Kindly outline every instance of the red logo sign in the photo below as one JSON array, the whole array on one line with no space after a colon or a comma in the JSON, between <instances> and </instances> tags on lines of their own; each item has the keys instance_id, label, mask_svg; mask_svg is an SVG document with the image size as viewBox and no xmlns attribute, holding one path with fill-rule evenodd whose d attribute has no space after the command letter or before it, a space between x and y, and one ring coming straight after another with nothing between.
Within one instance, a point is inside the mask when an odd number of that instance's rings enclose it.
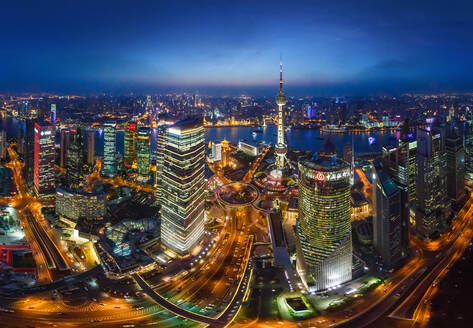
<instances>
[{"instance_id":1,"label":"red logo sign","mask_svg":"<svg viewBox=\"0 0 473 328\"><path fill-rule=\"evenodd\" d=\"M316 176L316 179L320 181L324 181L325 180L325 176L323 172L318 172Z\"/></svg>"}]
</instances>

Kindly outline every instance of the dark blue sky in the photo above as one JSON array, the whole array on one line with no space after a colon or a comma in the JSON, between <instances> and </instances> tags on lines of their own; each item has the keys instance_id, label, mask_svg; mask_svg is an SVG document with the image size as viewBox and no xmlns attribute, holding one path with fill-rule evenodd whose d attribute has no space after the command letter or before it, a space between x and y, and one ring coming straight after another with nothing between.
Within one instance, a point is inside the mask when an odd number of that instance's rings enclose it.
<instances>
[{"instance_id":1,"label":"dark blue sky","mask_svg":"<svg viewBox=\"0 0 473 328\"><path fill-rule=\"evenodd\" d=\"M0 92L38 91L88 93L112 92L117 93L133 92L194 91L211 94L233 93L274 94L277 90L279 55L283 56L287 92L293 95L346 95L441 91L454 92L473 91L473 0L349 1L275 1L224 1L133 0L123 1L33 1L0 1Z\"/></svg>"}]
</instances>

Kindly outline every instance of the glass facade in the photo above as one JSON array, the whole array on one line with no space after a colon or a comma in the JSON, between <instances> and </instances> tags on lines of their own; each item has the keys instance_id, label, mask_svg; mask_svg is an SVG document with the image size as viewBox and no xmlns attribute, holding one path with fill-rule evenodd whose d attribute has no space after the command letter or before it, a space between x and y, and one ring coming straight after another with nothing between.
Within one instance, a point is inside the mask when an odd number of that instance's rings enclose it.
<instances>
[{"instance_id":1,"label":"glass facade","mask_svg":"<svg viewBox=\"0 0 473 328\"><path fill-rule=\"evenodd\" d=\"M124 134L124 164L126 168L131 168L133 164L136 159L136 124L132 123L129 123L126 127L125 125Z\"/></svg>"},{"instance_id":2,"label":"glass facade","mask_svg":"<svg viewBox=\"0 0 473 328\"><path fill-rule=\"evenodd\" d=\"M84 146L82 133L80 129L76 130L72 130L71 141L67 150L66 155L66 170L67 183L72 187L78 187L81 183L83 179L83 167L84 159L83 152Z\"/></svg>"},{"instance_id":3,"label":"glass facade","mask_svg":"<svg viewBox=\"0 0 473 328\"><path fill-rule=\"evenodd\" d=\"M56 190L56 212L57 214L76 221L81 217L90 218L104 217L106 210L106 200L105 193L89 193L78 190L61 187L57 187Z\"/></svg>"},{"instance_id":4,"label":"glass facade","mask_svg":"<svg viewBox=\"0 0 473 328\"><path fill-rule=\"evenodd\" d=\"M141 127L138 129L137 140L137 167L138 177L141 179L146 180L149 178L150 170L150 129L146 127Z\"/></svg>"},{"instance_id":5,"label":"glass facade","mask_svg":"<svg viewBox=\"0 0 473 328\"><path fill-rule=\"evenodd\" d=\"M117 173L116 147L116 123L112 122L106 122L104 128L104 157L103 168L102 173L106 176L111 177L115 177Z\"/></svg>"},{"instance_id":6,"label":"glass facade","mask_svg":"<svg viewBox=\"0 0 473 328\"><path fill-rule=\"evenodd\" d=\"M350 164L333 156L320 156L311 160L299 162L299 216L297 224L298 246L298 252L297 269L307 287L311 290L323 290L352 279L352 240L350 219L351 213L351 201L350 197L351 183L351 169Z\"/></svg>"},{"instance_id":7,"label":"glass facade","mask_svg":"<svg viewBox=\"0 0 473 328\"><path fill-rule=\"evenodd\" d=\"M190 118L177 123L166 130L161 182L162 186L162 195L160 203L162 208L161 238L163 245L181 255L188 253L190 249L200 241L204 231L204 221L205 182L204 178L205 148L204 128L202 118Z\"/></svg>"},{"instance_id":8,"label":"glass facade","mask_svg":"<svg viewBox=\"0 0 473 328\"><path fill-rule=\"evenodd\" d=\"M54 167L55 161L55 126L48 123L35 123L34 128L34 185L37 193L40 194L54 192L55 184L55 171Z\"/></svg>"}]
</instances>

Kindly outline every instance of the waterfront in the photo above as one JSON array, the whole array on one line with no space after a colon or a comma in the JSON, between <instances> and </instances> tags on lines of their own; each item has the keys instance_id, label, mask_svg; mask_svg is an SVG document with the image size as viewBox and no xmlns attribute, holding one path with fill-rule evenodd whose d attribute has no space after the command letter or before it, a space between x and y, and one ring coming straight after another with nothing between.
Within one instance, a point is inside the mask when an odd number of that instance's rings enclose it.
<instances>
[{"instance_id":1,"label":"waterfront","mask_svg":"<svg viewBox=\"0 0 473 328\"><path fill-rule=\"evenodd\" d=\"M324 134L316 129L291 129L286 132L286 136L289 149L300 150L304 150L314 152L319 150L323 143L324 138L329 137L336 146L339 153L342 153L344 145L353 141L354 145L354 150L356 154L373 152L380 152L383 145L390 143L395 142L396 131L351 132L340 134ZM277 138L276 132L276 126L271 125L259 129L255 134L256 128L247 126L221 127L210 127L206 128L206 142L219 142L225 139L233 143L245 140L253 142L262 142L274 144ZM0 129L6 130L8 138L16 138L18 133L18 129L24 129L24 123L13 118L8 117L1 120ZM103 130L99 129L95 129L96 133L95 144L96 155L102 155L103 149ZM124 134L122 129L117 132L117 151L123 155L123 142ZM156 148L157 129L154 129L151 138L151 148L153 152ZM58 132L56 138L57 145L59 143L60 137ZM87 138L84 137L85 147L87 147ZM370 138L374 138L374 142L370 143ZM86 132L91 131L91 129L86 129Z\"/></svg>"}]
</instances>

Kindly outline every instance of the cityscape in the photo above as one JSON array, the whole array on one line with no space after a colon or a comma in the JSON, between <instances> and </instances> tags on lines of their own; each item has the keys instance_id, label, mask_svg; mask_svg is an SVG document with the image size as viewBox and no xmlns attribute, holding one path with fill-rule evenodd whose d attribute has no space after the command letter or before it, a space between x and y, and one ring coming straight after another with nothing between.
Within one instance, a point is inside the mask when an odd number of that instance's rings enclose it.
<instances>
[{"instance_id":1,"label":"cityscape","mask_svg":"<svg viewBox=\"0 0 473 328\"><path fill-rule=\"evenodd\" d=\"M429 2L429 8L406 3L391 4L368 1L325 4L307 1L218 2L214 1L132 2L64 4L54 1L44 7L7 5L2 26L7 30L0 74L0 327L222 327L248 328L291 327L406 328L473 327L470 296L473 292L473 105L472 36L471 3L453 0L450 4ZM423 57L421 62L398 65L400 51L408 58ZM20 15L25 18L23 27L7 29ZM34 54L22 52L29 44L38 49ZM157 48L156 62L147 62ZM359 70L367 65L380 70ZM333 63L346 67L343 73Z\"/></svg>"}]
</instances>

